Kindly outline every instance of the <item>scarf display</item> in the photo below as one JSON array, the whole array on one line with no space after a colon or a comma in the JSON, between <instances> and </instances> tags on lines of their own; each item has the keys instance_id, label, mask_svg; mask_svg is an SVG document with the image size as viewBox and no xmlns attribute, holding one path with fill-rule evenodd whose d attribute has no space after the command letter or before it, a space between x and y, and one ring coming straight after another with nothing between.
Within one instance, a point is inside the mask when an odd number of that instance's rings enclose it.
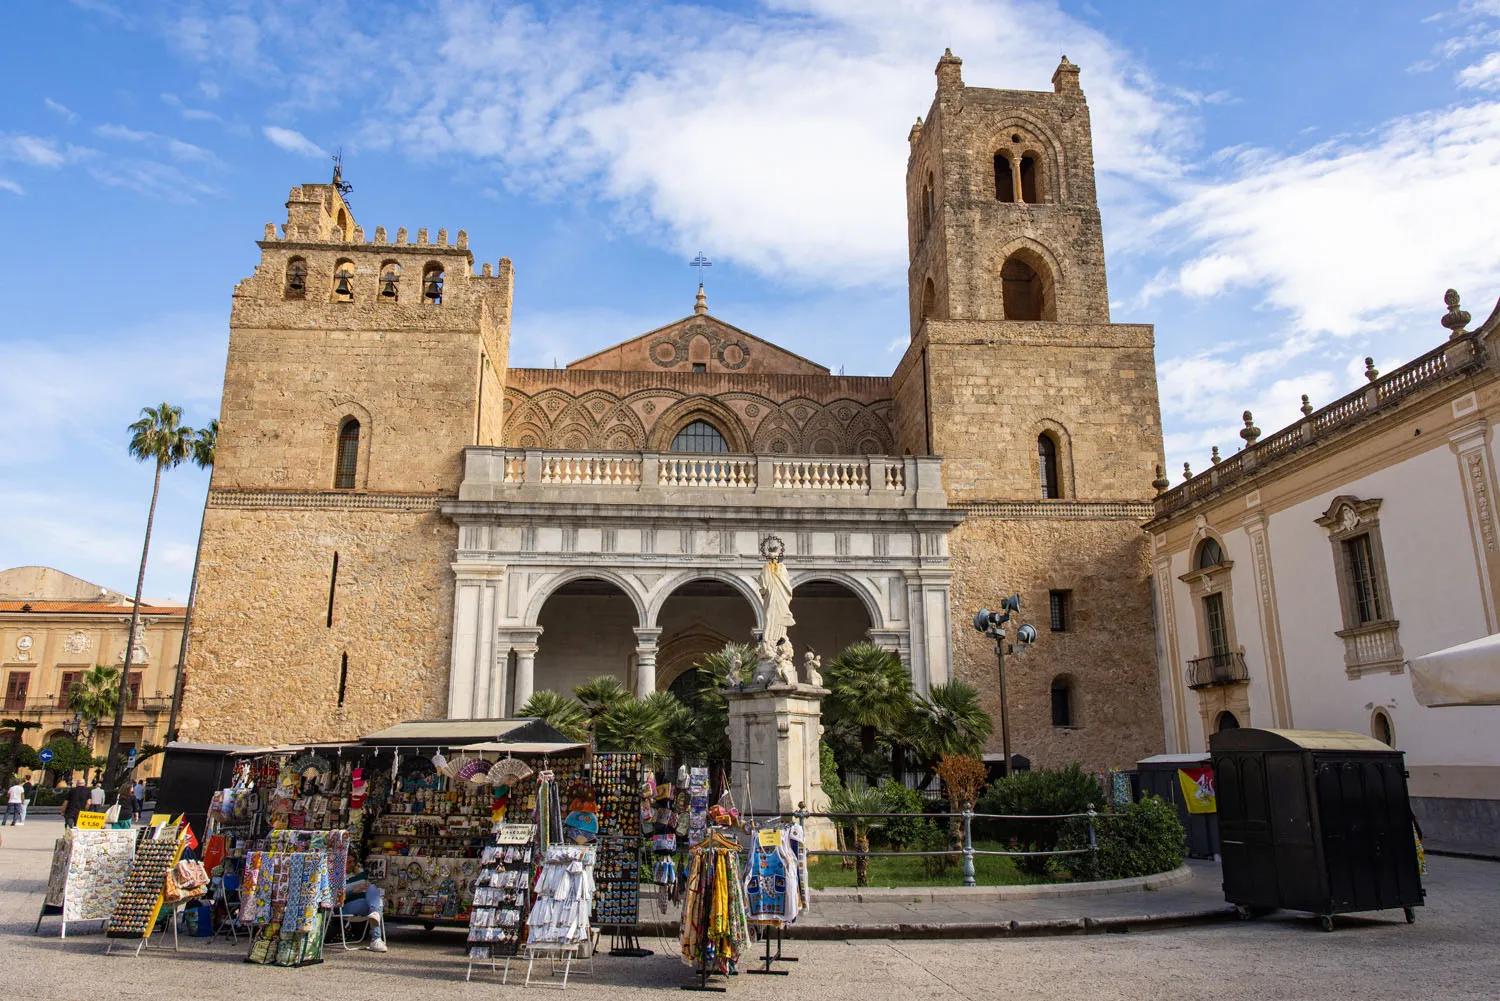
<instances>
[{"instance_id":1,"label":"scarf display","mask_svg":"<svg viewBox=\"0 0 1500 1001\"><path fill-rule=\"evenodd\" d=\"M535 883L533 902L527 923L528 929L527 942L533 945L574 945L588 940L591 934L590 917L595 887L593 876L596 850L594 846L552 845L546 848L542 866Z\"/></svg>"},{"instance_id":2,"label":"scarf display","mask_svg":"<svg viewBox=\"0 0 1500 1001\"><path fill-rule=\"evenodd\" d=\"M746 901L739 860L740 844L711 828L702 843L691 850L686 895L683 903L680 936L681 958L684 964L701 972L736 974L750 943Z\"/></svg>"}]
</instances>

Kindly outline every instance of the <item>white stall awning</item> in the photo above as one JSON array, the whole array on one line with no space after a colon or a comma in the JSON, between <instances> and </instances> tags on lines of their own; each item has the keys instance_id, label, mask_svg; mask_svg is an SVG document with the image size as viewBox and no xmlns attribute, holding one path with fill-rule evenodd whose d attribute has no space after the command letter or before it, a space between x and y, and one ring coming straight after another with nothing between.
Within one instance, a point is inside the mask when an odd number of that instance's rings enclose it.
<instances>
[{"instance_id":1,"label":"white stall awning","mask_svg":"<svg viewBox=\"0 0 1500 1001\"><path fill-rule=\"evenodd\" d=\"M1412 684L1416 698L1425 707L1500 705L1500 632L1410 660Z\"/></svg>"}]
</instances>

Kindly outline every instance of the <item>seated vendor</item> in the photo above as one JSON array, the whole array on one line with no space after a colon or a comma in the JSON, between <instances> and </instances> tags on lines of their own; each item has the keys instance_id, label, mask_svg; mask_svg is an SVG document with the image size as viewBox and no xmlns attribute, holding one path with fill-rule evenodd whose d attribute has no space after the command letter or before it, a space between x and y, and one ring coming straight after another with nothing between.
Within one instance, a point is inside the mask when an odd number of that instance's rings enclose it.
<instances>
[{"instance_id":1,"label":"seated vendor","mask_svg":"<svg viewBox=\"0 0 1500 1001\"><path fill-rule=\"evenodd\" d=\"M368 947L370 951L382 953L388 952L384 937L382 910L384 895L380 887L371 882L352 853L348 864L349 870L345 890L346 897L342 910L343 915L354 917L368 915L368 924L370 943Z\"/></svg>"}]
</instances>

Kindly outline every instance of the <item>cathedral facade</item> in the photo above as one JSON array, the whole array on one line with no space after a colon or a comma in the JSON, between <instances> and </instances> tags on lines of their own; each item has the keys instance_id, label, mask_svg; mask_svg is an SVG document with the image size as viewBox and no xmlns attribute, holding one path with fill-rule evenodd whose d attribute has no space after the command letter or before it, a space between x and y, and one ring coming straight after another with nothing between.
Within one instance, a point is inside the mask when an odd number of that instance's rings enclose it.
<instances>
[{"instance_id":1,"label":"cathedral facade","mask_svg":"<svg viewBox=\"0 0 1500 1001\"><path fill-rule=\"evenodd\" d=\"M793 589L793 647L829 658L863 637L899 652L919 691L956 678L975 685L999 715L994 648L968 625L973 612L1017 591L1042 640L1007 666L1012 748L1038 764L1123 765L1160 749L1162 733L1145 522L1162 447L1151 327L1110 322L1088 110L1075 67L1064 58L1047 93L968 88L951 53L938 62L936 100L911 131L907 178L911 344L890 377L845 377L711 314L702 290L690 315L553 370L508 367L514 276L509 259L476 267L465 232L364 232L333 183L293 188L283 229L268 224L255 273L235 288L219 447L205 527L182 732L191 739L254 741L355 735L401 719L511 715L536 690L566 691L590 677L611 673L640 695L674 686L703 653L753 638L761 613L755 586L764 538L781 538Z\"/></svg>"}]
</instances>

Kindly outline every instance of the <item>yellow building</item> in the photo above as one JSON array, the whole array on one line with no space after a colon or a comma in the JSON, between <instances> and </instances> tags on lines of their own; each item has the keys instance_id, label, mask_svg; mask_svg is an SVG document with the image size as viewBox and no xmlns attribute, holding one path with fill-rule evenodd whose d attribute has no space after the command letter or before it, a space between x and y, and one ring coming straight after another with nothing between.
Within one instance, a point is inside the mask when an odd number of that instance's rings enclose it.
<instances>
[{"instance_id":1,"label":"yellow building","mask_svg":"<svg viewBox=\"0 0 1500 1001\"><path fill-rule=\"evenodd\" d=\"M37 748L57 736L76 732L80 724L67 706L68 689L95 664L118 667L123 664L132 610L130 597L51 568L30 566L0 571L0 669L5 685L4 717L38 721L40 728L25 731L25 742ZM126 750L148 743L163 744L168 722L185 612L184 606L142 602L121 743ZM101 757L108 752L111 719L102 720L93 736L95 753ZM138 774L146 778L158 774L159 758L144 763Z\"/></svg>"}]
</instances>

